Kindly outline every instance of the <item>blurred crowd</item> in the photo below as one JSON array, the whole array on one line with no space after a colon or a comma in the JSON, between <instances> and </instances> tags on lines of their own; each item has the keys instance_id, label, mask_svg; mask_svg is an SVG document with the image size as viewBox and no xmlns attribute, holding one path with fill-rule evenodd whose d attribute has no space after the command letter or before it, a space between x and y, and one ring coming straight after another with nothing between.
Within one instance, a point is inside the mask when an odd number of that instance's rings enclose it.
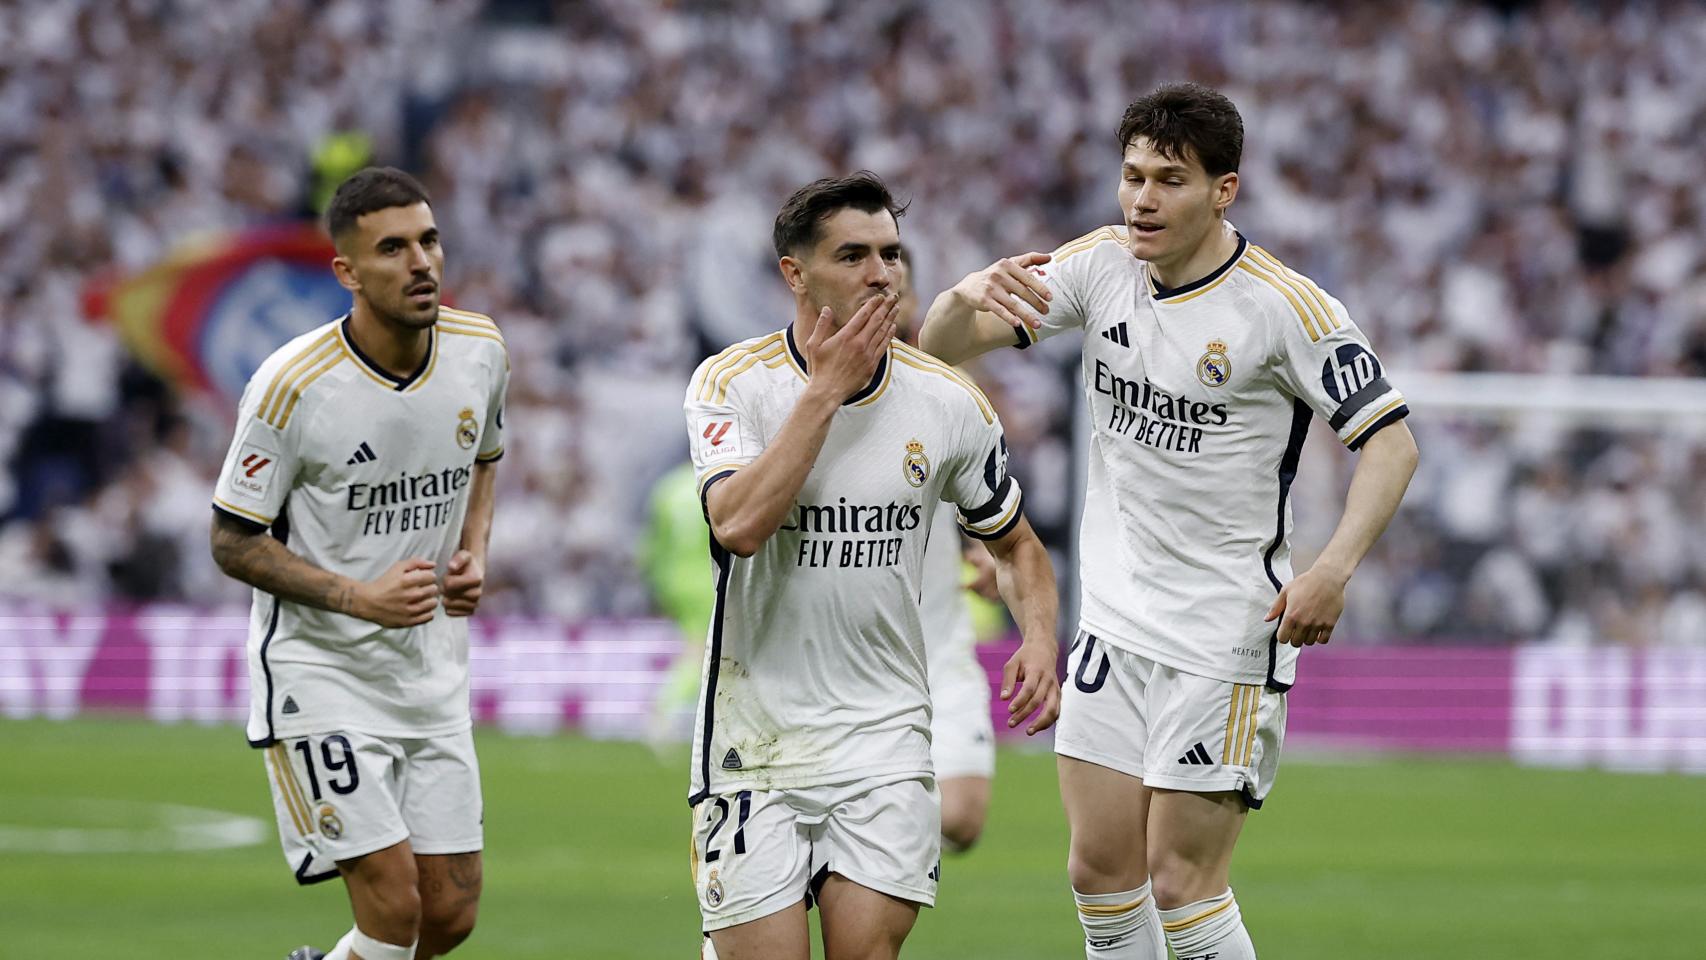
<instances>
[{"instance_id":1,"label":"blurred crowd","mask_svg":"<svg viewBox=\"0 0 1706 960\"><path fill-rule=\"evenodd\" d=\"M1053 247L1117 218L1115 130L1125 103L1163 79L1192 78L1220 88L1239 105L1247 126L1241 190L1231 217L1243 232L1344 300L1391 370L1688 376L1706 375L1706 196L1692 186L1706 137L1706 9L1695 3L1132 3L1125 0L629 2L249 0L28 0L0 8L0 457L0 593L71 603L108 599L241 599L206 558L207 493L229 435L232 399L180 395L139 369L81 295L91 276L146 267L192 231L309 215L323 189L310 158L340 131L362 133L376 158L422 174L446 237L448 288L458 305L493 315L506 332L514 365L488 605L575 618L644 613L650 604L633 562L648 484L686 454L678 401L696 361L728 342L781 326L792 313L768 240L775 209L793 188L815 177L870 167L913 201L902 227L923 299L999 255ZM1663 429L1616 431L1434 417L1413 415L1424 464L1406 507L1353 584L1346 631L1368 639L1706 642L1706 439ZM1065 559L1072 529L1074 363L1065 337L1043 350L992 358L978 372L1003 413L1036 527ZM1353 460L1321 436L1311 441L1296 509L1302 555L1329 535Z\"/></svg>"}]
</instances>

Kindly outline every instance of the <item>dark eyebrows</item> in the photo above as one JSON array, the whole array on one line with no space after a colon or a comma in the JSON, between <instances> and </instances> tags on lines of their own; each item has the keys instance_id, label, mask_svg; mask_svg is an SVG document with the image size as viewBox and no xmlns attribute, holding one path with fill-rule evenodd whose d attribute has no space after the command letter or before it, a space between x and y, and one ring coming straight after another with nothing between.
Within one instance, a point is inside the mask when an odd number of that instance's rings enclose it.
<instances>
[{"instance_id":1,"label":"dark eyebrows","mask_svg":"<svg viewBox=\"0 0 1706 960\"><path fill-rule=\"evenodd\" d=\"M851 241L847 241L840 245L834 252L834 256L838 258L855 253L862 253L870 249L870 245Z\"/></svg>"},{"instance_id":2,"label":"dark eyebrows","mask_svg":"<svg viewBox=\"0 0 1706 960\"><path fill-rule=\"evenodd\" d=\"M375 241L374 246L376 250L385 248L389 244L405 245L408 241L406 237L399 235L386 235ZM421 232L419 240L423 242L437 239L439 235L439 230L434 224Z\"/></svg>"},{"instance_id":3,"label":"dark eyebrows","mask_svg":"<svg viewBox=\"0 0 1706 960\"><path fill-rule=\"evenodd\" d=\"M901 255L902 247L899 243L885 245L881 250L881 254L885 257L893 257L897 258Z\"/></svg>"},{"instance_id":4,"label":"dark eyebrows","mask_svg":"<svg viewBox=\"0 0 1706 960\"><path fill-rule=\"evenodd\" d=\"M1190 170L1187 166L1171 163L1158 167L1157 176L1173 176L1190 174ZM1143 173L1142 167L1128 161L1122 164L1122 171L1126 173Z\"/></svg>"}]
</instances>

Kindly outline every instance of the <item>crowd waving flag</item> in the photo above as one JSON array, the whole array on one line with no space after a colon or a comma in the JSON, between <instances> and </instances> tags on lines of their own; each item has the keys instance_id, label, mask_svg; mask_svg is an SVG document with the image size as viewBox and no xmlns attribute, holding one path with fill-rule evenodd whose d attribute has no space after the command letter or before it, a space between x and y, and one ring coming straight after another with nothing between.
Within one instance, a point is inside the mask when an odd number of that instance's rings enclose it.
<instances>
[{"instance_id":1,"label":"crowd waving flag","mask_svg":"<svg viewBox=\"0 0 1706 960\"><path fill-rule=\"evenodd\" d=\"M179 245L164 260L138 274L92 283L87 295L91 314L107 316L137 359L157 375L182 389L207 391L235 400L254 370L280 345L348 311L351 295L338 284L329 265L335 250L315 223L295 222L198 237Z\"/></svg>"}]
</instances>

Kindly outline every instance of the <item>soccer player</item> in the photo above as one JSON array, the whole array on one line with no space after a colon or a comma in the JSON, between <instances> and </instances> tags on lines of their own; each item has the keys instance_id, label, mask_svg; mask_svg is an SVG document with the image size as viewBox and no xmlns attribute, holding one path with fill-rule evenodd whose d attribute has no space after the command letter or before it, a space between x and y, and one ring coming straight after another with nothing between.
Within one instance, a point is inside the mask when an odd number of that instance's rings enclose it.
<instances>
[{"instance_id":1,"label":"soccer player","mask_svg":"<svg viewBox=\"0 0 1706 960\"><path fill-rule=\"evenodd\" d=\"M962 537L953 511L938 511L926 548L920 604L931 700L931 759L941 800L942 841L951 852L968 851L981 837L991 796L996 759L988 680L975 654L976 633L962 578L963 564L968 562L978 569L977 583L989 582L986 591L993 591L993 562L986 551L961 553ZM897 297L895 320L900 340L916 344L918 307L910 256L903 245L897 264L893 283Z\"/></svg>"},{"instance_id":2,"label":"soccer player","mask_svg":"<svg viewBox=\"0 0 1706 960\"><path fill-rule=\"evenodd\" d=\"M443 254L427 193L415 179L396 169L362 169L339 186L328 210L336 276L354 297L350 313L286 344L259 367L242 395L235 434L213 497L212 552L222 571L255 587L248 647L252 697L247 739L263 752L287 865L303 885L342 875L353 907L354 926L325 957L391 960L438 957L462 942L473 928L482 881L482 799L470 725L467 621L481 598L509 364L503 339L491 319L439 305ZM306 946L290 954L296 960L322 956Z\"/></svg>"},{"instance_id":3,"label":"soccer player","mask_svg":"<svg viewBox=\"0 0 1706 960\"><path fill-rule=\"evenodd\" d=\"M1068 329L1083 328L1081 371L1093 424L1080 551L1081 615L1056 742L1061 789L1071 831L1069 867L1089 957L1164 960L1168 943L1180 958L1243 960L1256 956L1228 882L1233 849L1249 809L1259 807L1274 781L1299 647L1327 641L1343 608L1346 581L1393 515L1418 461L1405 403L1341 303L1241 235L1225 218L1238 190L1243 125L1234 104L1216 91L1185 82L1163 86L1128 106L1120 125L1122 224L1100 228L1047 254L1028 254L971 274L932 303L921 340L925 349L952 363L1007 343L1022 348ZM1290 563L1288 494L1313 412L1360 456L1339 526L1314 565L1294 577Z\"/></svg>"},{"instance_id":4,"label":"soccer player","mask_svg":"<svg viewBox=\"0 0 1706 960\"><path fill-rule=\"evenodd\" d=\"M925 546L939 500L954 504L962 528L990 546L1025 640L1003 674L1010 723L1034 733L1051 725L1057 713L1055 585L1046 551L1022 515L1020 487L1007 473L1002 428L986 398L972 383L918 350L892 339L899 207L876 175L866 172L803 186L782 206L772 234L782 276L795 296L796 314L786 329L732 346L699 365L684 403L701 495L711 529L718 604L708 639L691 773L694 873L704 926L721 960L805 960L810 954L806 909L818 904L828 960L896 957L922 905L932 904L937 882L941 815L930 762L930 712L919 600Z\"/></svg>"}]
</instances>

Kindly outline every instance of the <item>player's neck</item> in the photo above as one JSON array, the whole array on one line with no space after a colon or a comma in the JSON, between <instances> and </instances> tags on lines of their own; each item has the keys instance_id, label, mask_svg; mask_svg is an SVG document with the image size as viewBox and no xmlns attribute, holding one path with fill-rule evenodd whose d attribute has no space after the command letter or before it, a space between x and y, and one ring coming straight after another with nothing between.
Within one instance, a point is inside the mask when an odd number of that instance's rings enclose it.
<instances>
[{"instance_id":1,"label":"player's neck","mask_svg":"<svg viewBox=\"0 0 1706 960\"><path fill-rule=\"evenodd\" d=\"M350 316L350 336L361 353L386 371L400 378L408 377L416 371L424 360L430 345L430 328L413 329L382 319L359 297L354 303Z\"/></svg>"},{"instance_id":2,"label":"player's neck","mask_svg":"<svg viewBox=\"0 0 1706 960\"><path fill-rule=\"evenodd\" d=\"M1226 226L1224 220L1218 220L1201 242L1189 252L1167 261L1150 261L1150 269L1158 285L1166 289L1178 289L1203 278L1221 267L1238 249L1238 235Z\"/></svg>"}]
</instances>

